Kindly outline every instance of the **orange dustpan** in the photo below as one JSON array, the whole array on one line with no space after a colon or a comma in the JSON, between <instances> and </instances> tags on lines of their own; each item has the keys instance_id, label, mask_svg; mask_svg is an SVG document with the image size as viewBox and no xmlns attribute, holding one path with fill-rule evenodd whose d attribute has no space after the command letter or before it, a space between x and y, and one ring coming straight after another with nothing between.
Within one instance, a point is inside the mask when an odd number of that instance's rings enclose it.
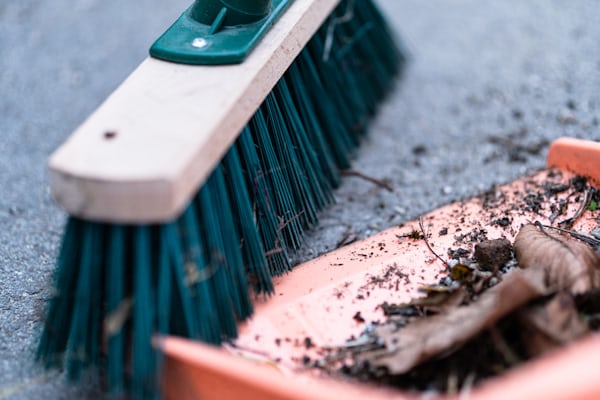
<instances>
[{"instance_id":1,"label":"orange dustpan","mask_svg":"<svg viewBox=\"0 0 600 400\"><path fill-rule=\"evenodd\" d=\"M369 238L329 253L295 268L291 273L276 279L276 296L257 299L255 317L240 326L240 336L233 346L221 348L173 337L156 338L156 345L164 352L163 393L167 399L275 399L279 400L367 398L372 399L412 399L415 395L386 388L322 376L301 365L315 356L314 349L344 344L349 337L358 337L371 321L381 320L384 316L380 305L386 301L405 303L418 296L420 285L438 282L445 274L445 265L437 254L446 255L448 249L464 249L470 252L475 242L483 237L490 239L505 237L512 242L522 224L535 221L550 225L557 219L550 209L536 208L530 202L531 194L550 183L558 184L567 182L577 174L585 176L598 188L600 181L600 144L563 137L553 143L548 154L548 169L493 190L471 200L454 203L424 215L422 219L389 229ZM600 356L600 334L590 334L584 340L516 368L500 377L491 379L471 391L462 391L457 397L478 400L509 399L570 399L585 400L600 399L600 384L596 370ZM597 212L586 210L574 223L572 230L588 232L597 226ZM580 211L582 205L570 197L562 200L567 208L563 215L571 216ZM414 232L427 232L428 241L413 239Z\"/></svg>"}]
</instances>

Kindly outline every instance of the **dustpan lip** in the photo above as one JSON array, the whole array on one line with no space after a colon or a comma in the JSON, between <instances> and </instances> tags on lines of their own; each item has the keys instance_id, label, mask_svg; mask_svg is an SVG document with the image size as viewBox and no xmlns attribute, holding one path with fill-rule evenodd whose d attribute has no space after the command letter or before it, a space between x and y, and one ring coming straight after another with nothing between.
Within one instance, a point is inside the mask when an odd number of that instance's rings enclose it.
<instances>
[{"instance_id":1,"label":"dustpan lip","mask_svg":"<svg viewBox=\"0 0 600 400\"><path fill-rule=\"evenodd\" d=\"M590 333L582 339L523 364L507 372L503 375L488 380L472 391L469 398L476 400L486 400L543 398L551 400L567 399L588 400L600 398L600 382L596 379L594 366L600 355L600 333ZM271 368L259 365L249 369L247 360L241 360L223 350L183 339L170 337L161 339L159 346L167 358L175 362L182 361L192 368L204 368L238 381L268 390L277 390L283 396L291 390L297 390L297 381L283 377ZM600 155L600 146L596 143L570 138L562 138L552 144L550 153L561 153L581 148L588 150L587 157ZM332 380L303 376L303 383L299 387L307 387L315 381L315 398L328 398L325 393L336 393L337 383ZM370 394L371 387L355 382L345 385L354 390L366 390L367 396L372 399L387 398L390 392L383 390L379 396L375 390ZM394 396L410 396L412 394L394 390ZM272 378L273 373L280 378ZM299 292L294 296L303 296ZM593 183L594 176L589 177ZM549 164L553 164L549 156ZM571 171L577 174L581 171Z\"/></svg>"},{"instance_id":2,"label":"dustpan lip","mask_svg":"<svg viewBox=\"0 0 600 400\"><path fill-rule=\"evenodd\" d=\"M473 400L487 400L543 398L547 400L574 399L579 400L591 400L600 397L600 381L596 380L595 364L600 355L600 334L592 333L577 342L515 368L504 375L488 380L470 394L469 398ZM253 364L247 360L241 359L213 346L177 337L169 336L155 339L155 344L165 355L172 362L185 364L185 368L200 369L210 372L210 376L219 375L231 382L237 382L257 388L264 393L277 394L278 398L285 399L294 398L298 391L303 395L299 398L314 399L334 398L352 393L363 393L373 400L393 398L398 399L406 399L415 398L413 394L395 390L389 390L354 382L343 382L343 386L331 380L303 376L301 380L288 378L269 366ZM440 399L450 399L443 395Z\"/></svg>"}]
</instances>

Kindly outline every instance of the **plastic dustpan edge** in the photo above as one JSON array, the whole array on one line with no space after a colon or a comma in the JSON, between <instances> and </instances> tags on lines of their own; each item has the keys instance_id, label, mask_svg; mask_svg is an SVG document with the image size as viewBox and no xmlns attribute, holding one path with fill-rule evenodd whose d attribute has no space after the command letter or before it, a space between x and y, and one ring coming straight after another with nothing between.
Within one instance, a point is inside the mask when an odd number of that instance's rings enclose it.
<instances>
[{"instance_id":1,"label":"plastic dustpan edge","mask_svg":"<svg viewBox=\"0 0 600 400\"><path fill-rule=\"evenodd\" d=\"M412 399L410 394L364 385L317 378L305 375L295 376L267 362L249 361L224 350L178 338L170 337L157 339L156 344L165 354L162 380L165 398L170 399L236 399L240 398L285 400L357 398L364 397L371 399ZM591 334L583 340L518 367L502 376L488 381L470 393L464 395L473 400L520 399L543 398L547 400L561 400L565 399L588 400L600 398L600 382L597 378L596 367L600 358L600 334ZM600 164L600 147L597 143L563 137L551 144L547 161L549 167L556 167L585 176L597 186L600 181L600 171L592 167Z\"/></svg>"}]
</instances>

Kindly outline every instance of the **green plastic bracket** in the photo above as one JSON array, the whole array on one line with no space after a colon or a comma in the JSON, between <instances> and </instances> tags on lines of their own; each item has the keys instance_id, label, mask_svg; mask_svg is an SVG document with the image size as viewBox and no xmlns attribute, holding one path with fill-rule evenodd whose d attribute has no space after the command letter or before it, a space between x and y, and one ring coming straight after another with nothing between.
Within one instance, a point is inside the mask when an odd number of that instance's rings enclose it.
<instances>
[{"instance_id":1,"label":"green plastic bracket","mask_svg":"<svg viewBox=\"0 0 600 400\"><path fill-rule=\"evenodd\" d=\"M276 22L281 15L293 0L196 0L150 48L150 55L159 59L182 64L205 65L235 64L243 61L261 39Z\"/></svg>"}]
</instances>

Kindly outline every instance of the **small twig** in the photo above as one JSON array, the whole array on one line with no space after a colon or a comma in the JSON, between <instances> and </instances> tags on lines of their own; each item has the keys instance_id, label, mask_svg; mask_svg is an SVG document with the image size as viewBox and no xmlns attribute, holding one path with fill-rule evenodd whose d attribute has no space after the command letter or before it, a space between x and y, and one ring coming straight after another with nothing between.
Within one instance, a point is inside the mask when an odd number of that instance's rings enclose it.
<instances>
[{"instance_id":1,"label":"small twig","mask_svg":"<svg viewBox=\"0 0 600 400\"><path fill-rule=\"evenodd\" d=\"M297 219L304 214L304 210L303 210L298 213L289 219L285 220L284 221L283 217L279 217L278 232L280 232L284 229L292 222Z\"/></svg>"},{"instance_id":2,"label":"small twig","mask_svg":"<svg viewBox=\"0 0 600 400\"><path fill-rule=\"evenodd\" d=\"M359 237L357 233L352 231L347 231L344 235L341 240L339 240L335 247L336 249L347 245L352 243L356 241Z\"/></svg>"},{"instance_id":3,"label":"small twig","mask_svg":"<svg viewBox=\"0 0 600 400\"><path fill-rule=\"evenodd\" d=\"M234 342L228 342L226 345L234 349L245 352L254 354L258 356L265 357L263 358L270 360L274 360L268 352L240 345Z\"/></svg>"},{"instance_id":4,"label":"small twig","mask_svg":"<svg viewBox=\"0 0 600 400\"><path fill-rule=\"evenodd\" d=\"M542 224L538 221L537 220L534 224L540 231L543 235L545 235L548 239L553 241L557 243L563 247L566 250L571 253L572 253L572 251L566 243L562 240L557 237L551 235L547 232L544 229L544 225Z\"/></svg>"},{"instance_id":5,"label":"small twig","mask_svg":"<svg viewBox=\"0 0 600 400\"><path fill-rule=\"evenodd\" d=\"M571 236L597 248L600 247L600 240L596 239L593 237L571 230L553 226L546 225L536 222L535 224L543 228L552 229L571 235Z\"/></svg>"},{"instance_id":6,"label":"small twig","mask_svg":"<svg viewBox=\"0 0 600 400\"><path fill-rule=\"evenodd\" d=\"M394 191L393 187L387 182L384 180L372 177L365 174L359 171L353 170L342 170L341 173L342 176L352 176L360 178L368 181L380 187L381 187L390 192Z\"/></svg>"},{"instance_id":7,"label":"small twig","mask_svg":"<svg viewBox=\"0 0 600 400\"><path fill-rule=\"evenodd\" d=\"M0 388L0 399L6 399L16 397L20 397L19 394L24 394L24 392L36 386L40 386L44 383L58 376L58 373L55 371L50 371L39 374L14 385Z\"/></svg>"},{"instance_id":8,"label":"small twig","mask_svg":"<svg viewBox=\"0 0 600 400\"><path fill-rule=\"evenodd\" d=\"M268 258L281 253L284 251L281 247L278 247L274 248L265 252L265 257Z\"/></svg>"},{"instance_id":9,"label":"small twig","mask_svg":"<svg viewBox=\"0 0 600 400\"><path fill-rule=\"evenodd\" d=\"M328 26L324 45L323 56L323 61L327 62L329 60L331 52L333 46L335 29L339 25L343 24L352 20L354 16L354 5L353 1L349 1L346 9L343 15L339 17L332 18Z\"/></svg>"},{"instance_id":10,"label":"small twig","mask_svg":"<svg viewBox=\"0 0 600 400\"><path fill-rule=\"evenodd\" d=\"M218 263L216 267L209 264L207 264L204 268L200 269L197 264L191 261L189 261L184 264L185 279L185 283L188 287L196 284L200 282L206 281L212 278L220 268L221 263ZM220 259L216 259L217 263Z\"/></svg>"},{"instance_id":11,"label":"small twig","mask_svg":"<svg viewBox=\"0 0 600 400\"><path fill-rule=\"evenodd\" d=\"M592 191L589 187L585 193L584 198L575 214L571 217L564 220L558 223L561 226L568 228L572 227L572 226L581 216L589 206L592 199Z\"/></svg>"},{"instance_id":12,"label":"small twig","mask_svg":"<svg viewBox=\"0 0 600 400\"><path fill-rule=\"evenodd\" d=\"M459 378L458 377L456 370L453 368L450 373L447 379L447 387L446 394L448 397L452 397L456 395L458 391Z\"/></svg>"},{"instance_id":13,"label":"small twig","mask_svg":"<svg viewBox=\"0 0 600 400\"><path fill-rule=\"evenodd\" d=\"M507 363L511 366L516 365L521 362L520 358L513 350L509 345L496 326L494 326L488 329L491 339L495 348L502 356Z\"/></svg>"},{"instance_id":14,"label":"small twig","mask_svg":"<svg viewBox=\"0 0 600 400\"><path fill-rule=\"evenodd\" d=\"M572 231L557 227L554 227L541 224L538 220L534 224L545 236L559 244L567 251L576 258L577 255L574 251L566 242L566 237L562 240L549 234L549 233L544 230L544 228L548 228L557 230L571 235L575 238L581 240L590 245L594 246L596 245L590 241L598 242L597 240L582 234ZM583 270L581 273L574 275L567 279L565 287L572 285L575 281L585 274ZM557 288L552 290L558 290Z\"/></svg>"},{"instance_id":15,"label":"small twig","mask_svg":"<svg viewBox=\"0 0 600 400\"><path fill-rule=\"evenodd\" d=\"M121 301L117 308L109 313L105 318L103 322L103 325L105 340L107 340L114 335L120 332L126 321L130 318L133 305L134 302L132 297L127 297Z\"/></svg>"},{"instance_id":16,"label":"small twig","mask_svg":"<svg viewBox=\"0 0 600 400\"><path fill-rule=\"evenodd\" d=\"M427 238L427 234L424 228L422 217L421 215L419 218L419 226L420 228L426 245L432 254L437 258L448 268L450 268L450 266L448 262L444 260L441 256L436 253L430 245Z\"/></svg>"},{"instance_id":17,"label":"small twig","mask_svg":"<svg viewBox=\"0 0 600 400\"><path fill-rule=\"evenodd\" d=\"M474 372L470 372L467 376L464 381L460 393L459 400L466 400L470 398L470 397L474 382L476 378L476 374Z\"/></svg>"},{"instance_id":18,"label":"small twig","mask_svg":"<svg viewBox=\"0 0 600 400\"><path fill-rule=\"evenodd\" d=\"M331 345L324 345L322 349L329 350L351 350L358 349L373 348L373 346L380 347L382 346L377 342L377 338L375 336L362 334L358 338L344 342L343 344Z\"/></svg>"},{"instance_id":19,"label":"small twig","mask_svg":"<svg viewBox=\"0 0 600 400\"><path fill-rule=\"evenodd\" d=\"M230 352L232 349L239 352L238 354L250 360L255 361L263 362L268 364L276 368L281 372L285 372L288 374L297 369L296 367L292 365L285 362L281 359L273 357L272 355L265 351L260 350L237 344L237 343L231 341L224 344L224 348L229 348ZM248 357L248 355L252 355L255 357Z\"/></svg>"}]
</instances>

